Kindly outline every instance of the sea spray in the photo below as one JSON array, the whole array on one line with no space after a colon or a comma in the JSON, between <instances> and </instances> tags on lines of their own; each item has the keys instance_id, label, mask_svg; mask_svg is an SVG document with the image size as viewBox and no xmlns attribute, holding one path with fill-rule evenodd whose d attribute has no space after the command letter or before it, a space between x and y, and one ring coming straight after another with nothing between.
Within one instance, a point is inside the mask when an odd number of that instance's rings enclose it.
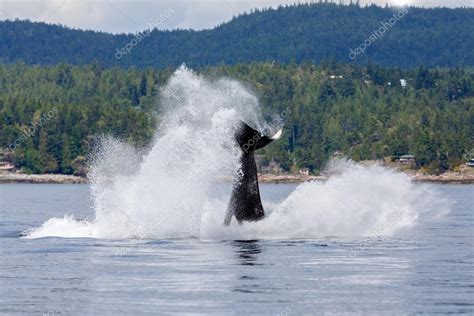
<instances>
[{"instance_id":1,"label":"sea spray","mask_svg":"<svg viewBox=\"0 0 474 316\"><path fill-rule=\"evenodd\" d=\"M267 218L260 222L244 224L240 226L234 222L230 227L220 227L216 221L217 214L203 218L208 222L201 234L201 238L250 239L279 239L298 238L351 237L390 236L404 228L413 227L421 217L431 218L442 215L450 208L449 202L435 195L434 191L421 184L416 184L405 174L388 169L379 165L363 166L348 159L333 159L328 164L326 171L330 176L327 181L312 181L301 184L281 203L272 206L266 205Z\"/></svg>"},{"instance_id":2,"label":"sea spray","mask_svg":"<svg viewBox=\"0 0 474 316\"><path fill-rule=\"evenodd\" d=\"M90 174L91 185L95 208L95 218L92 223L91 237L118 238L155 238L168 237L172 238L199 237L202 214L209 197L216 186L222 185L222 177L230 178L237 172L239 152L233 141L234 127L239 118L257 127L261 123L257 98L237 82L226 79L208 81L184 67L180 67L160 91L160 107L161 122L152 147L145 156L139 157L123 143L109 139L105 139L94 156ZM47 222L40 228L34 231L30 236L55 235L48 227L53 223L57 224L58 218ZM130 167L131 163L140 167Z\"/></svg>"},{"instance_id":3,"label":"sea spray","mask_svg":"<svg viewBox=\"0 0 474 316\"><path fill-rule=\"evenodd\" d=\"M262 120L257 98L236 81L225 79L210 81L181 66L160 91L159 104L161 119L152 147L144 153L138 152L127 144L109 137L104 137L96 150L89 175L96 217L91 221L77 221L69 216L51 219L29 233L27 239L48 236L114 238L188 238L217 239L318 238L330 236L369 236L375 231L389 236L401 229L414 225L424 210L442 207L434 204L431 191L411 181L406 175L377 166L365 167L348 160L336 160L329 163L328 170L332 175L326 182L310 182L301 184L283 202L276 205L265 203L267 218L260 222L238 225L234 220L229 228L222 225L230 194L215 194L223 186L230 187L229 183L224 183L222 179L233 177L238 171L239 151L233 140L235 122L240 118L258 129L268 129L269 125Z\"/></svg>"}]
</instances>

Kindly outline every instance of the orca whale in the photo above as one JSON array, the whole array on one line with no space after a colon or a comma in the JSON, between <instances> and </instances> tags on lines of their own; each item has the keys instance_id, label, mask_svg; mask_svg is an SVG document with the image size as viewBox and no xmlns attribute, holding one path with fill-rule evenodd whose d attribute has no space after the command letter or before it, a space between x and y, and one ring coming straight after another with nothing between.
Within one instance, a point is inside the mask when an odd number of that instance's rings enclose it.
<instances>
[{"instance_id":1,"label":"orca whale","mask_svg":"<svg viewBox=\"0 0 474 316\"><path fill-rule=\"evenodd\" d=\"M257 170L255 159L255 150L262 148L281 136L283 130L279 130L274 136L269 137L251 127L244 122L240 121L234 135L235 139L241 150L241 155L240 160L241 168L234 179L232 191L223 225L229 225L233 216L234 216L240 225L245 221L257 221L263 219L265 214L261 201L258 183Z\"/></svg>"}]
</instances>

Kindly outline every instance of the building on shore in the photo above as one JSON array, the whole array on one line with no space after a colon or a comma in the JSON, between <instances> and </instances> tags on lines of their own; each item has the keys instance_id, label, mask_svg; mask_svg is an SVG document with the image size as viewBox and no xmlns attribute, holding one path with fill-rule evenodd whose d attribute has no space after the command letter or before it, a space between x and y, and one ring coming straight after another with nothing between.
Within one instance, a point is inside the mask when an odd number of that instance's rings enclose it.
<instances>
[{"instance_id":1,"label":"building on shore","mask_svg":"<svg viewBox=\"0 0 474 316\"><path fill-rule=\"evenodd\" d=\"M15 167L13 164L5 160L6 155L4 151L1 148L0 150L0 172L10 172L14 171Z\"/></svg>"},{"instance_id":2,"label":"building on shore","mask_svg":"<svg viewBox=\"0 0 474 316\"><path fill-rule=\"evenodd\" d=\"M309 176L310 172L308 168L303 168L299 170L299 174L307 176Z\"/></svg>"},{"instance_id":3,"label":"building on shore","mask_svg":"<svg viewBox=\"0 0 474 316\"><path fill-rule=\"evenodd\" d=\"M405 79L400 79L400 84L403 89L405 89L407 86L407 80Z\"/></svg>"},{"instance_id":4,"label":"building on shore","mask_svg":"<svg viewBox=\"0 0 474 316\"><path fill-rule=\"evenodd\" d=\"M14 171L15 167L14 165L9 162L4 161L0 161L0 172L10 172Z\"/></svg>"},{"instance_id":5,"label":"building on shore","mask_svg":"<svg viewBox=\"0 0 474 316\"><path fill-rule=\"evenodd\" d=\"M416 156L407 154L408 155L403 155L399 157L398 161L402 164L414 164L415 162L415 157Z\"/></svg>"}]
</instances>

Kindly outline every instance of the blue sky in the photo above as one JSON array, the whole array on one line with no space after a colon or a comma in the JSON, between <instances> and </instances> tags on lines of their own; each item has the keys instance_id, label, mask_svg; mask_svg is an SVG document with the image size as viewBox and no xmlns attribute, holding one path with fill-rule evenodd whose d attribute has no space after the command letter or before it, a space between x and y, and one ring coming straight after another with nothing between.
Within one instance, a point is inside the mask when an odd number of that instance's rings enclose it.
<instances>
[{"instance_id":1,"label":"blue sky","mask_svg":"<svg viewBox=\"0 0 474 316\"><path fill-rule=\"evenodd\" d=\"M156 25L161 29L190 28L195 29L202 29L211 28L232 18L232 16L255 8L274 7L280 4L290 4L298 1L292 0L262 0L258 1L236 0L206 0L202 1L192 0L159 1L143 0L132 1L120 0L0 0L0 20L20 18L52 23L58 23L76 28L97 30L115 33L127 32L132 33L143 30L149 23ZM381 5L389 4L394 5L402 5L406 4L426 7L439 6L455 7L464 6L474 6L474 0L360 0L360 4L375 3ZM349 3L350 0L342 0L343 3Z\"/></svg>"}]
</instances>

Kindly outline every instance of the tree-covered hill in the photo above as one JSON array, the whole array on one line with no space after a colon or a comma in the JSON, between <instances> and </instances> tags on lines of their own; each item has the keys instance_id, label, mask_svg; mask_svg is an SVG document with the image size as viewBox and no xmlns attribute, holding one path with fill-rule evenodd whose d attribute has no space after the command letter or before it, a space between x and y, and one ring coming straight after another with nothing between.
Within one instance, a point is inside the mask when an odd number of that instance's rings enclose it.
<instances>
[{"instance_id":1,"label":"tree-covered hill","mask_svg":"<svg viewBox=\"0 0 474 316\"><path fill-rule=\"evenodd\" d=\"M260 61L275 61L284 63L308 61L318 63L325 58L335 58L336 61L364 65L370 60L379 65L404 67L427 66L455 67L460 66L474 66L474 8L394 8L373 6L363 7L356 5L339 5L329 3L303 4L256 11L241 15L211 30L195 31L191 30L155 31L139 40L127 54L116 53L135 39L136 35L118 35L89 31L75 30L60 26L26 21L0 21L0 61L11 63L20 60L30 64L56 64L63 61L72 64L87 64L96 61L105 66L172 67L185 63L192 67ZM396 22L385 30L382 37L373 35L385 23L389 23L391 18L402 10L406 10ZM354 50L372 37L372 41L364 52L350 58L350 49Z\"/></svg>"},{"instance_id":2,"label":"tree-covered hill","mask_svg":"<svg viewBox=\"0 0 474 316\"><path fill-rule=\"evenodd\" d=\"M340 151L356 160L375 159L393 155L414 154L418 165L433 172L444 171L463 162L463 155L474 147L474 75L472 71L459 69L446 70L419 68L407 70L382 68L370 64L365 68L327 62L319 66L309 63L296 64L260 63L204 68L199 72L215 77L225 76L239 80L252 87L260 99L264 114L281 113L289 108L283 139L269 146L259 153L264 155L263 163L274 160L287 170L293 167L307 167L317 171L334 151ZM81 173L84 158L99 134L111 134L128 141L138 147L146 147L152 139L157 120L156 101L159 87L164 85L171 74L172 70L104 68L95 63L82 66L63 64L52 66L31 66L21 63L0 66L0 148L15 150L9 157L18 167L31 172Z\"/></svg>"}]
</instances>

